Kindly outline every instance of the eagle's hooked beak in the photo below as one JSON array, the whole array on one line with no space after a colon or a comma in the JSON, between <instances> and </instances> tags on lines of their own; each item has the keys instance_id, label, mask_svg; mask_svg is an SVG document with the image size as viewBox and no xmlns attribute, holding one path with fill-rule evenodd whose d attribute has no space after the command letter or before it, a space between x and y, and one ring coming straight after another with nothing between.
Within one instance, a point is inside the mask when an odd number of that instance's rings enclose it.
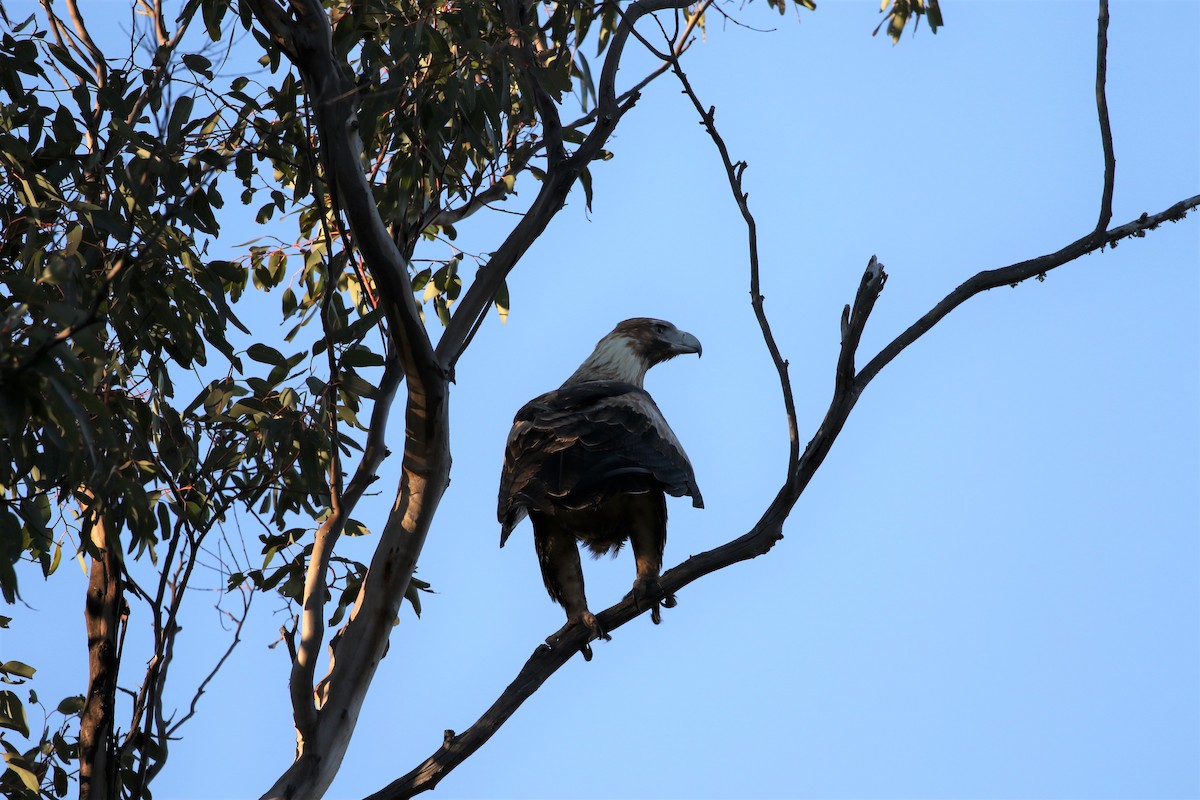
<instances>
[{"instance_id":1,"label":"eagle's hooked beak","mask_svg":"<svg viewBox=\"0 0 1200 800\"><path fill-rule=\"evenodd\" d=\"M701 357L702 353L702 346L699 340L692 334L682 330L675 329L666 333L664 337L668 342L671 349L672 355L689 354L694 353Z\"/></svg>"}]
</instances>

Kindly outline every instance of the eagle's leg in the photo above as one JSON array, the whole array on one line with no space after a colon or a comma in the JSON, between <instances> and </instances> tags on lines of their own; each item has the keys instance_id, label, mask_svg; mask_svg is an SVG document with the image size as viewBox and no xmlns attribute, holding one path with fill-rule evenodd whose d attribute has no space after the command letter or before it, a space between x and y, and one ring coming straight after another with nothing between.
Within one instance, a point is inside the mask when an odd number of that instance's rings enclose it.
<instances>
[{"instance_id":1,"label":"eagle's leg","mask_svg":"<svg viewBox=\"0 0 1200 800\"><path fill-rule=\"evenodd\" d=\"M635 559L637 575L632 592L636 607L640 610L650 605L652 623L657 624L661 622L660 605L670 608L677 604L673 594L663 594L658 580L662 564L666 535L666 508L665 497L662 492L651 492L638 497L644 498L645 513L633 514L630 539Z\"/></svg>"},{"instance_id":2,"label":"eagle's leg","mask_svg":"<svg viewBox=\"0 0 1200 800\"><path fill-rule=\"evenodd\" d=\"M571 532L548 521L540 525L535 525L535 543L545 585L552 599L562 605L567 615L567 624L545 641L553 647L573 625L584 625L591 633L590 639L611 639L587 607L581 563L576 538ZM591 654L585 648L585 655Z\"/></svg>"}]
</instances>

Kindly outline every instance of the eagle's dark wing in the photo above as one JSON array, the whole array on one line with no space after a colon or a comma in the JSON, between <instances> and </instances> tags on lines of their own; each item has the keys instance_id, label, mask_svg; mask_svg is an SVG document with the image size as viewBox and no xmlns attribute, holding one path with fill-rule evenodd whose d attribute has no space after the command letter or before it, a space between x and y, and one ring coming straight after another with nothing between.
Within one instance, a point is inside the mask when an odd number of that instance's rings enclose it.
<instances>
[{"instance_id":1,"label":"eagle's dark wing","mask_svg":"<svg viewBox=\"0 0 1200 800\"><path fill-rule=\"evenodd\" d=\"M502 543L530 509L547 511L549 507L574 510L596 508L616 495L658 490L677 496L692 496L695 507L704 507L691 465L680 443L649 394L631 384L613 381L593 381L560 388L534 399L517 412L507 443L499 495L498 518L502 525Z\"/></svg>"}]
</instances>

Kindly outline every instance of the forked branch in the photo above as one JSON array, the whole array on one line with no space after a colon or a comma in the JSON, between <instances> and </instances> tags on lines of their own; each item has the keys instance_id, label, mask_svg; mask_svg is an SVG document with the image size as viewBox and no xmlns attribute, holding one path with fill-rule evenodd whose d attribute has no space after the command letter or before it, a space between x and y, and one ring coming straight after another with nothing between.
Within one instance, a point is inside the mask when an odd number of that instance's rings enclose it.
<instances>
[{"instance_id":1,"label":"forked branch","mask_svg":"<svg viewBox=\"0 0 1200 800\"><path fill-rule=\"evenodd\" d=\"M551 160L537 196L527 212L477 275L475 280L457 304L456 309L437 346L437 355L446 371L452 372L481 316L485 314L503 281L561 208L579 176L590 163L601 156L604 147L623 114L637 101L637 94L621 100L616 90L616 76L625 47L637 22L643 17L658 11L686 8L693 0L636 0L627 7L609 45L599 81L596 123L580 145L569 157Z\"/></svg>"}]
</instances>

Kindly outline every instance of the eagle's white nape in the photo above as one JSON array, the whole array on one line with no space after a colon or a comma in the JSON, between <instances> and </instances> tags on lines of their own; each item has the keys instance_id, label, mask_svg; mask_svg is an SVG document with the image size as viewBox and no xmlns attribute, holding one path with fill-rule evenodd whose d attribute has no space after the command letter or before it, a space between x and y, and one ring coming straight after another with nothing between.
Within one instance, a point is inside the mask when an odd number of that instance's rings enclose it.
<instances>
[{"instance_id":1,"label":"eagle's white nape","mask_svg":"<svg viewBox=\"0 0 1200 800\"><path fill-rule=\"evenodd\" d=\"M610 380L623 382L642 388L645 375L649 367L637 342L626 336L610 334L601 341L589 357L568 380L566 384L596 380Z\"/></svg>"}]
</instances>

